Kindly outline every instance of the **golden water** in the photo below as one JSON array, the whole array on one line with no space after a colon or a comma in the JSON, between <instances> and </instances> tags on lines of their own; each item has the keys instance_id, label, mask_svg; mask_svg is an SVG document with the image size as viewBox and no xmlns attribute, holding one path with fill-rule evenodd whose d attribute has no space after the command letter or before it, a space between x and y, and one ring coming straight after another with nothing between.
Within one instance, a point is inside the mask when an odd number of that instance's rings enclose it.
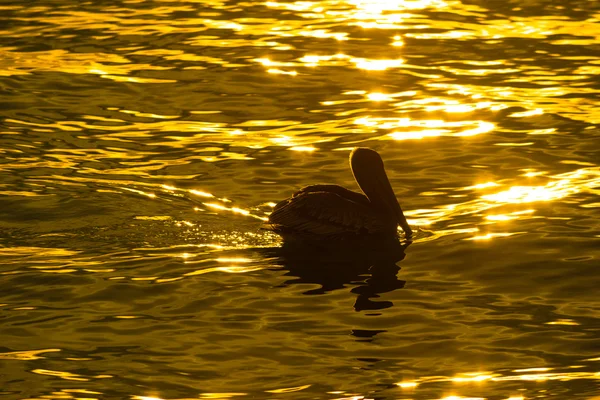
<instances>
[{"instance_id":1,"label":"golden water","mask_svg":"<svg viewBox=\"0 0 600 400\"><path fill-rule=\"evenodd\" d=\"M93 2L5 0L0 6L0 393L4 399L253 399L600 399L600 44L600 3L595 1L371 0L258 1L192 0L112 0ZM276 252L281 240L259 228L275 203L306 184L325 182L356 188L346 162L353 146L368 146L382 153L392 185L417 235L404 260L380 273L369 269L370 260L281 259Z\"/></svg>"}]
</instances>

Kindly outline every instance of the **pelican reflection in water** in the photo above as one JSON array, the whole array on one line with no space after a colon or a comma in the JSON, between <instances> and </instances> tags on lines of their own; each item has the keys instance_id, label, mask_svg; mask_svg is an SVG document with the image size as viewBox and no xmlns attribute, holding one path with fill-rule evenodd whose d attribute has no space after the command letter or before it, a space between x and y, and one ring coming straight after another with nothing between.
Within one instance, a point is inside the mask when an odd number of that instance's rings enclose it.
<instances>
[{"instance_id":1,"label":"pelican reflection in water","mask_svg":"<svg viewBox=\"0 0 600 400\"><path fill-rule=\"evenodd\" d=\"M334 254L324 256L321 252L320 257L314 257L308 252L302 252L302 257L296 253L292 255L283 251L277 253L277 258L272 262L288 272L284 275L290 278L283 282L282 286L288 286L298 284L305 288L304 295L320 295L336 290L352 287L350 292L356 295L353 308L357 311L370 310L382 310L393 306L392 297L380 299L381 294L394 291L403 288L406 282L397 276L401 268L397 265L405 256L405 250L408 244L402 245L396 240L397 246L393 250L387 247L385 251L363 251L358 253L354 252L352 258L341 260Z\"/></svg>"},{"instance_id":2,"label":"pelican reflection in water","mask_svg":"<svg viewBox=\"0 0 600 400\"><path fill-rule=\"evenodd\" d=\"M355 179L363 194L352 191L338 185L318 184L305 187L276 205L268 220L267 227L282 236L285 241L302 241L340 244L365 240L389 238L398 238L398 224L403 230L408 240L412 235L412 231L397 200L385 171L383 161L379 154L371 148L354 148L350 155L350 165Z\"/></svg>"}]
</instances>

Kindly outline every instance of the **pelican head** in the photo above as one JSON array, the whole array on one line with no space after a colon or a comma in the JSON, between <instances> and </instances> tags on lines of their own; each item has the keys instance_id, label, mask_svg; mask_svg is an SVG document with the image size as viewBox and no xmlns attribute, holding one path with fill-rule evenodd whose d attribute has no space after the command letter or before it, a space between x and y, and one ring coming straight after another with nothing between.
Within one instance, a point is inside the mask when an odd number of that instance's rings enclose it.
<instances>
[{"instance_id":1,"label":"pelican head","mask_svg":"<svg viewBox=\"0 0 600 400\"><path fill-rule=\"evenodd\" d=\"M381 156L375 151L368 148L358 147L353 150L350 155L350 165L354 176L357 183L370 202L376 209L380 210L399 224L405 233L407 238L412 236L412 231L405 217L387 176Z\"/></svg>"}]
</instances>

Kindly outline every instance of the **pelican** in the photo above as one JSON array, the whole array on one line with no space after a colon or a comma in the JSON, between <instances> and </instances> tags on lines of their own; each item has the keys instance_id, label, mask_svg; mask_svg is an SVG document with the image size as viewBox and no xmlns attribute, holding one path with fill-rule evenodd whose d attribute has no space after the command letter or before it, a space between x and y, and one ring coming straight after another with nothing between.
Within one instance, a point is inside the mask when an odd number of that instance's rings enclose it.
<instances>
[{"instance_id":1,"label":"pelican","mask_svg":"<svg viewBox=\"0 0 600 400\"><path fill-rule=\"evenodd\" d=\"M364 194L355 192L338 185L320 184L307 186L277 204L268 218L267 227L280 235L286 240L305 240L322 243L337 242L344 240L390 237L398 237L398 224L403 230L407 239L413 235L385 172L383 161L377 152L369 148L357 147L351 153L349 159L351 169L358 185Z\"/></svg>"}]
</instances>

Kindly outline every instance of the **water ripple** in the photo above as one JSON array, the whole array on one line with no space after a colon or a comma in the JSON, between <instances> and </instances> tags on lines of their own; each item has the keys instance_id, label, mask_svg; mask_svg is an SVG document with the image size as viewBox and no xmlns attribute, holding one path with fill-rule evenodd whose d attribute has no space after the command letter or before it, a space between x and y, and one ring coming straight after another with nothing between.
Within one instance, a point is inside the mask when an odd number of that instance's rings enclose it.
<instances>
[{"instance_id":1,"label":"water ripple","mask_svg":"<svg viewBox=\"0 0 600 400\"><path fill-rule=\"evenodd\" d=\"M598 158L600 9L595 2L540 1L518 2L440 0L182 1L73 3L42 0L28 5L6 0L0 7L0 304L1 359L6 371L0 393L8 398L232 399L236 398L421 399L588 399L597 397L600 308L597 298L600 174ZM290 256L281 250L281 239L260 227L277 202L307 184L330 182L357 189L346 160L354 146L370 146L382 154L392 184L415 232L415 242L402 250L398 264L367 254L347 260L335 254Z\"/></svg>"}]
</instances>

